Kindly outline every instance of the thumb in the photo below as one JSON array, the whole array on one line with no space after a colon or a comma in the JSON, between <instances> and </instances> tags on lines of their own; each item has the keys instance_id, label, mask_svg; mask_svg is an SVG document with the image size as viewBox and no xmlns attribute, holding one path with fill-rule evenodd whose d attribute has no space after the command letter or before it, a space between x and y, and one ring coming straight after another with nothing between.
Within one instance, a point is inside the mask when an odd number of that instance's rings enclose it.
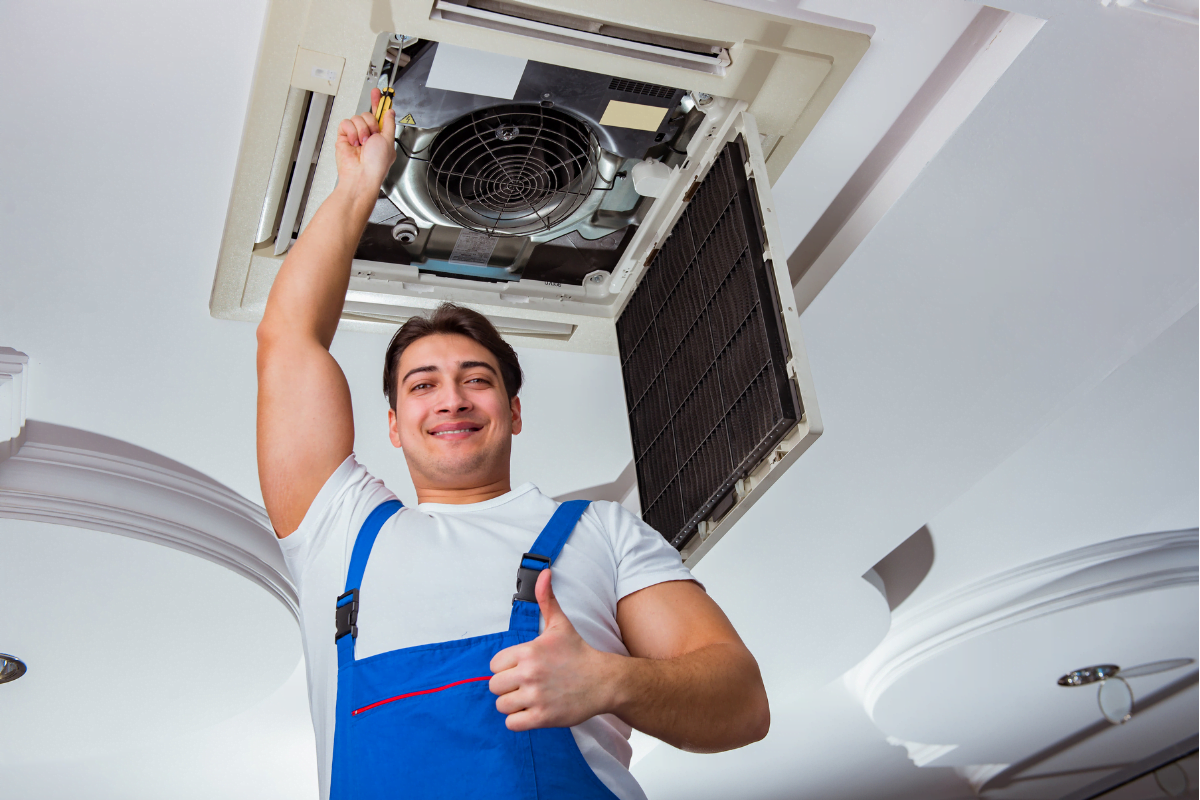
<instances>
[{"instance_id":1,"label":"thumb","mask_svg":"<svg viewBox=\"0 0 1200 800\"><path fill-rule=\"evenodd\" d=\"M547 567L539 574L535 587L535 595L547 630L553 625L571 624L559 605L552 588L551 570Z\"/></svg>"}]
</instances>

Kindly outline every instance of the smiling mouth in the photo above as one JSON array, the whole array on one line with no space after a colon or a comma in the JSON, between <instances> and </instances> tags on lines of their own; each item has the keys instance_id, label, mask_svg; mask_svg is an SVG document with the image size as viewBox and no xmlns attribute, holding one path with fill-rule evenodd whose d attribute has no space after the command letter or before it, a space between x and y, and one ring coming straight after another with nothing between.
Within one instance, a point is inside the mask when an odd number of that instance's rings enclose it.
<instances>
[{"instance_id":1,"label":"smiling mouth","mask_svg":"<svg viewBox=\"0 0 1200 800\"><path fill-rule=\"evenodd\" d=\"M449 430L435 431L431 432L431 435L438 436L473 433L478 431L482 428L476 427L463 427Z\"/></svg>"}]
</instances>

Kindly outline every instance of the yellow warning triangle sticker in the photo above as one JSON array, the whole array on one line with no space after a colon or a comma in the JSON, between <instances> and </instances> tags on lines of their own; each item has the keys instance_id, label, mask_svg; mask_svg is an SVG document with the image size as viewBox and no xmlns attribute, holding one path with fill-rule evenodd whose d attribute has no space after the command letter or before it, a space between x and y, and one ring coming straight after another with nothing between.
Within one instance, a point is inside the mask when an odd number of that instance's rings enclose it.
<instances>
[{"instance_id":1,"label":"yellow warning triangle sticker","mask_svg":"<svg viewBox=\"0 0 1200 800\"><path fill-rule=\"evenodd\" d=\"M399 122L399 124L404 125L409 125L414 126L416 125L415 121L411 113L405 115Z\"/></svg>"}]
</instances>

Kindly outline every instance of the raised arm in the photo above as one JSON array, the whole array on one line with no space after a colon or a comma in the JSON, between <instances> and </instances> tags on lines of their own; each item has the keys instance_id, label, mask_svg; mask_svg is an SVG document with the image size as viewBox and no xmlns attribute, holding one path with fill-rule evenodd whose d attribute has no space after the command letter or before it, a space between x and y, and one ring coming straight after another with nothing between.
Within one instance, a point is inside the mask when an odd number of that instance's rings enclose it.
<instances>
[{"instance_id":1,"label":"raised arm","mask_svg":"<svg viewBox=\"0 0 1200 800\"><path fill-rule=\"evenodd\" d=\"M352 450L354 438L351 398L345 378L329 350L345 299L353 254L375 203L383 179L395 157L393 137L381 135L378 124L369 113L340 122L336 145L338 181L288 254L273 285L257 332L258 356L257 450L260 482L267 511L277 534L282 538L295 531L323 484ZM388 111L382 130L394 131L394 115ZM377 90L372 92L372 106L379 101Z\"/></svg>"}]
</instances>

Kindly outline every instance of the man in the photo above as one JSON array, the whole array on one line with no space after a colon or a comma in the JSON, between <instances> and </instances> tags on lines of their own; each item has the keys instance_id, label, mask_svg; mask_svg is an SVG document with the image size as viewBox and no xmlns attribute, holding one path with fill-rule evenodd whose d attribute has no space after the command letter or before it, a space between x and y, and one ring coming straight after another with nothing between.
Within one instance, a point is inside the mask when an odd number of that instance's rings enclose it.
<instances>
[{"instance_id":1,"label":"man","mask_svg":"<svg viewBox=\"0 0 1200 800\"><path fill-rule=\"evenodd\" d=\"M329 349L348 287L351 259L394 155L394 144L369 113L340 122L336 147L338 183L292 248L274 283L258 333L258 460L264 500L298 590L323 797L383 797L644 798L628 769L630 727L694 752L717 752L760 740L769 727L769 708L757 665L728 621L661 537L617 503L556 503L529 484L512 490L508 479L511 438L522 430L517 356L480 314L451 305L403 325L388 349L384 374L390 441L403 452L416 490L417 506L401 509L393 494L354 460L351 392ZM394 131L394 116L387 112L382 129ZM520 591L510 597L516 567Z\"/></svg>"}]
</instances>

